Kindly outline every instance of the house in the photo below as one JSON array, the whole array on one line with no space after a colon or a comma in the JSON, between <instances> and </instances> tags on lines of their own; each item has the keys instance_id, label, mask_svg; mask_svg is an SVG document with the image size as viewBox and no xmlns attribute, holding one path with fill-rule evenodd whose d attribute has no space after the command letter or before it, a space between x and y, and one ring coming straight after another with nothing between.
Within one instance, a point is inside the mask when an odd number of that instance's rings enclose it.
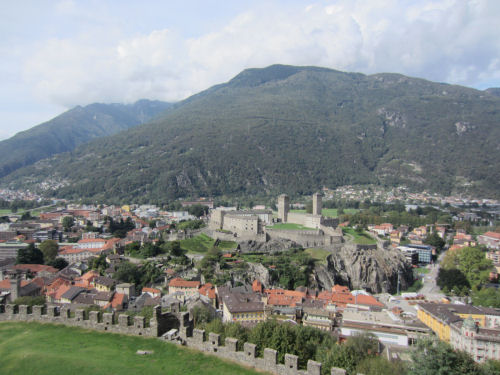
<instances>
[{"instance_id":1,"label":"house","mask_svg":"<svg viewBox=\"0 0 500 375\"><path fill-rule=\"evenodd\" d=\"M142 294L147 293L152 297L154 298L161 297L161 290L155 288L143 287L142 290Z\"/></svg>"},{"instance_id":2,"label":"house","mask_svg":"<svg viewBox=\"0 0 500 375\"><path fill-rule=\"evenodd\" d=\"M178 292L182 292L186 297L192 296L198 293L198 290L200 286L200 281L188 281L178 277L169 281L168 288L169 294Z\"/></svg>"},{"instance_id":3,"label":"house","mask_svg":"<svg viewBox=\"0 0 500 375\"><path fill-rule=\"evenodd\" d=\"M75 298L81 293L87 289L75 286L71 286L61 295L60 299L60 303L67 304L68 304L72 303Z\"/></svg>"},{"instance_id":4,"label":"house","mask_svg":"<svg viewBox=\"0 0 500 375\"><path fill-rule=\"evenodd\" d=\"M218 287L219 296L222 302L223 322L239 322L243 324L252 324L257 323L266 319L265 310L265 306L259 295L252 293L241 293L233 291L227 287Z\"/></svg>"},{"instance_id":5,"label":"house","mask_svg":"<svg viewBox=\"0 0 500 375\"><path fill-rule=\"evenodd\" d=\"M477 237L478 243L487 247L492 250L500 250L500 233L496 232L487 232Z\"/></svg>"},{"instance_id":6,"label":"house","mask_svg":"<svg viewBox=\"0 0 500 375\"><path fill-rule=\"evenodd\" d=\"M115 280L108 277L103 276L99 276L93 280L93 285L97 291L102 292L109 292L113 290L116 284Z\"/></svg>"},{"instance_id":7,"label":"house","mask_svg":"<svg viewBox=\"0 0 500 375\"><path fill-rule=\"evenodd\" d=\"M312 327L326 331L332 331L334 326L334 321L335 313L324 309L312 308L304 307L303 312L304 316L302 320L303 325Z\"/></svg>"}]
</instances>

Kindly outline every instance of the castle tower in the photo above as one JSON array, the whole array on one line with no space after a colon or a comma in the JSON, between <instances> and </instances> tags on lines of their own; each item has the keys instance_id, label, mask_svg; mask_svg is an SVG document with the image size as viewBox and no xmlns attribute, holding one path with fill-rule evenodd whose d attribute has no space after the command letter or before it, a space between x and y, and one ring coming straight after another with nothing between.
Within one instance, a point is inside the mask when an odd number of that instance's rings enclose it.
<instances>
[{"instance_id":1,"label":"castle tower","mask_svg":"<svg viewBox=\"0 0 500 375\"><path fill-rule=\"evenodd\" d=\"M21 285L21 281L20 277L17 272L13 272L9 274L10 286L10 301L13 302L18 298L21 297L21 291L20 293Z\"/></svg>"},{"instance_id":2,"label":"castle tower","mask_svg":"<svg viewBox=\"0 0 500 375\"><path fill-rule=\"evenodd\" d=\"M313 207L312 214L315 215L321 215L322 209L322 197L321 193L314 193L312 199Z\"/></svg>"},{"instance_id":3,"label":"castle tower","mask_svg":"<svg viewBox=\"0 0 500 375\"><path fill-rule=\"evenodd\" d=\"M278 198L278 216L281 221L281 222L286 223L288 219L289 205L289 197L285 194L281 194Z\"/></svg>"}]
</instances>

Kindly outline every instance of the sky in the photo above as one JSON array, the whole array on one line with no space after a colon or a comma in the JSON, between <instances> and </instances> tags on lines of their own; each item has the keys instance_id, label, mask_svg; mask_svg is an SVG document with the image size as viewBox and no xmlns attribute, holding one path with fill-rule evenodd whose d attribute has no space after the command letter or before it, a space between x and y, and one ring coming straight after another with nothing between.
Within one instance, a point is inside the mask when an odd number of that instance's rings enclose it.
<instances>
[{"instance_id":1,"label":"sky","mask_svg":"<svg viewBox=\"0 0 500 375\"><path fill-rule=\"evenodd\" d=\"M500 0L267 0L199 0L195 1L153 0L65 0L59 1L37 0L2 0L0 7L0 140L50 119L71 108L96 102L132 103L142 98L169 101L178 101L218 83L226 82L244 69L263 67L273 64L312 65L367 74L393 72L426 79L477 88L500 87Z\"/></svg>"}]
</instances>

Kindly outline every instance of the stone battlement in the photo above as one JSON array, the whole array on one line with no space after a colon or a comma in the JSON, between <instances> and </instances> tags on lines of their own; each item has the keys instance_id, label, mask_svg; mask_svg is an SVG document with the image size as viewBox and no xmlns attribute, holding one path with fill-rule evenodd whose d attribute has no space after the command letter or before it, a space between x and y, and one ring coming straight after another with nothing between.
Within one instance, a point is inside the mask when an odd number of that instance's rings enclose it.
<instances>
[{"instance_id":1,"label":"stone battlement","mask_svg":"<svg viewBox=\"0 0 500 375\"><path fill-rule=\"evenodd\" d=\"M129 334L150 337L162 337L165 341L180 344L184 344L189 347L263 371L267 371L277 375L321 375L322 364L311 360L307 361L307 370L298 370L299 357L286 353L283 364L278 363L276 350L267 348L263 349L263 357L257 357L257 346L252 343L245 342L242 350L238 350L238 340L233 338L226 338L222 345L220 335L213 333L206 334L204 330L194 329L188 312L175 313L162 313L160 306L155 306L153 316L147 325L145 317L139 316L131 317L125 314L105 313L98 311L90 311L87 315L83 309L74 309L64 306L60 308L56 306L31 306L23 305L18 306L9 304L0 306L0 321L34 321L44 323L52 323L123 334ZM163 334L174 328L179 330L179 337L173 338ZM345 369L331 368L331 375L345 375Z\"/></svg>"}]
</instances>

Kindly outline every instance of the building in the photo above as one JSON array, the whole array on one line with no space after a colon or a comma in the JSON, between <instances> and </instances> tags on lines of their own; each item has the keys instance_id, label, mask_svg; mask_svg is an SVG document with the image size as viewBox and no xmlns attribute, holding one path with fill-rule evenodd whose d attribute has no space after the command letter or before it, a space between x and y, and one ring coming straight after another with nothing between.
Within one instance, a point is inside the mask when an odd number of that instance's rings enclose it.
<instances>
[{"instance_id":1,"label":"building","mask_svg":"<svg viewBox=\"0 0 500 375\"><path fill-rule=\"evenodd\" d=\"M418 255L418 263L424 264L428 264L432 262L432 257L434 249L432 246L426 245L410 244L403 246L398 246L398 249L405 254L413 254L416 252Z\"/></svg>"},{"instance_id":2,"label":"building","mask_svg":"<svg viewBox=\"0 0 500 375\"><path fill-rule=\"evenodd\" d=\"M477 237L478 243L487 247L490 249L495 250L500 250L500 233L494 232L487 232Z\"/></svg>"},{"instance_id":3,"label":"building","mask_svg":"<svg viewBox=\"0 0 500 375\"><path fill-rule=\"evenodd\" d=\"M178 277L169 281L168 288L169 294L172 294L180 292L186 297L194 296L194 295L198 294L198 290L200 286L200 281L188 281Z\"/></svg>"},{"instance_id":4,"label":"building","mask_svg":"<svg viewBox=\"0 0 500 375\"><path fill-rule=\"evenodd\" d=\"M304 307L303 310L303 316L302 323L304 326L308 326L312 327L326 331L332 331L334 326L334 322L335 314L334 312L323 309Z\"/></svg>"},{"instance_id":5,"label":"building","mask_svg":"<svg viewBox=\"0 0 500 375\"><path fill-rule=\"evenodd\" d=\"M449 343L453 348L463 350L472 355L475 361L482 362L488 359L500 360L500 309L489 308L476 306L466 305L426 303L419 303L417 315L419 319L435 333L442 340Z\"/></svg>"},{"instance_id":6,"label":"building","mask_svg":"<svg viewBox=\"0 0 500 375\"><path fill-rule=\"evenodd\" d=\"M405 346L414 345L420 337L429 335L431 331L428 327L413 317L406 317L387 310L377 312L375 311L359 311L356 309L346 309L343 313L341 332L342 336L347 337L364 333L371 333L375 335L381 343L390 345Z\"/></svg>"},{"instance_id":7,"label":"building","mask_svg":"<svg viewBox=\"0 0 500 375\"><path fill-rule=\"evenodd\" d=\"M227 287L218 288L219 297L221 301L223 316L223 322L238 322L244 324L253 324L266 320L265 307L264 302L261 301L261 297L257 294L251 293L242 293L234 291Z\"/></svg>"}]
</instances>

